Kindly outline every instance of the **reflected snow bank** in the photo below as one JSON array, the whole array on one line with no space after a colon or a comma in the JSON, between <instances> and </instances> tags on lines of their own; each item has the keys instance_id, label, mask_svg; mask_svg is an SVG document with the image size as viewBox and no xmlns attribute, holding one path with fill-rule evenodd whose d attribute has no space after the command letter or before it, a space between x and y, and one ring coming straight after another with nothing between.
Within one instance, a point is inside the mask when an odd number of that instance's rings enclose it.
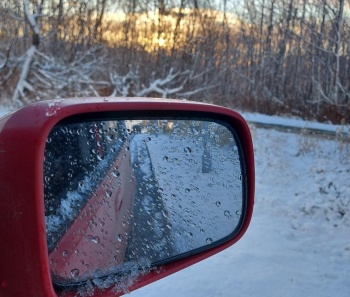
<instances>
[{"instance_id":1,"label":"reflected snow bank","mask_svg":"<svg viewBox=\"0 0 350 297\"><path fill-rule=\"evenodd\" d=\"M132 159L134 166L143 174L138 178L139 184L143 189L139 209L133 212L138 213L138 229L147 230L148 237L143 240L144 234L139 234L140 242L137 246L147 246L153 262L164 260L200 248L231 235L239 225L243 207L243 185L240 159L237 145L231 132L223 126L214 123L200 124L207 125L206 129L195 129L191 122L178 121L178 125L183 127L183 131L159 131L153 134L148 133L134 135L131 144Z\"/></svg>"},{"instance_id":2,"label":"reflected snow bank","mask_svg":"<svg viewBox=\"0 0 350 297\"><path fill-rule=\"evenodd\" d=\"M199 247L216 241L230 234L238 224L242 210L242 183L240 163L236 145L226 145L220 148L211 147L212 170L208 173L202 173L202 161L204 149L201 143L193 139L164 135L160 135L147 143L155 174L157 178L163 199L169 212L169 222L177 239L176 244L178 252L187 251L189 245L193 247Z\"/></svg>"}]
</instances>

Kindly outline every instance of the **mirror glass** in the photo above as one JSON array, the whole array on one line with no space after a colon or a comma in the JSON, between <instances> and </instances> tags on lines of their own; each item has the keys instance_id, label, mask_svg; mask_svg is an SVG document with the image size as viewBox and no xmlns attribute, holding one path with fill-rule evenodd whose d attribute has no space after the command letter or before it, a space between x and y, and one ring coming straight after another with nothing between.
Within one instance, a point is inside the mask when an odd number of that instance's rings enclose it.
<instances>
[{"instance_id":1,"label":"mirror glass","mask_svg":"<svg viewBox=\"0 0 350 297\"><path fill-rule=\"evenodd\" d=\"M44 181L45 215L50 267L54 283L65 286L80 283L93 278L102 278L112 274L129 274L132 268L141 269L164 263L213 247L232 237L239 230L244 212L244 175L242 171L241 153L234 132L221 123L204 120L168 119L113 119L62 123L55 126L47 139L44 160Z\"/></svg>"}]
</instances>

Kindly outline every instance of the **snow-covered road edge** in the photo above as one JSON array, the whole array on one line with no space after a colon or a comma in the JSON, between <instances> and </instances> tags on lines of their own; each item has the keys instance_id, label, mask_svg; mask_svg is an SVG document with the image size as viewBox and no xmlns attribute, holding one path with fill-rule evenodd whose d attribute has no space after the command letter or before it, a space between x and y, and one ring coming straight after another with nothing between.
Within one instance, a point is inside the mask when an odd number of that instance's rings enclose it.
<instances>
[{"instance_id":1,"label":"snow-covered road edge","mask_svg":"<svg viewBox=\"0 0 350 297\"><path fill-rule=\"evenodd\" d=\"M329 123L330 124L303 120L303 119L283 117L279 116L272 116L255 113L247 113L243 112L245 113L241 113L247 122L253 123L270 126L278 126L288 128L305 129L328 133L350 133L350 125L336 125Z\"/></svg>"}]
</instances>

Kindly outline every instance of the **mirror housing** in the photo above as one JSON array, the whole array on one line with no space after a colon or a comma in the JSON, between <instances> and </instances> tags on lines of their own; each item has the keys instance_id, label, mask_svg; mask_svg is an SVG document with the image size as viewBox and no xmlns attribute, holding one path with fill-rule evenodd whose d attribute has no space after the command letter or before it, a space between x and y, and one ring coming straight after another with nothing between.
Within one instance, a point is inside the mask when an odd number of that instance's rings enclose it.
<instances>
[{"instance_id":1,"label":"mirror housing","mask_svg":"<svg viewBox=\"0 0 350 297\"><path fill-rule=\"evenodd\" d=\"M105 114L122 113L129 115L139 115L145 117L162 117L203 118L224 123L235 131L241 147L245 178L245 212L241 227L234 237L216 246L195 254L190 254L183 258L163 265L138 276L127 290L132 291L198 262L227 248L239 240L247 229L253 212L254 194L254 163L252 142L249 129L243 118L237 113L229 109L213 105L180 100L169 100L130 98L88 98L84 99L70 99L39 102L23 108L0 119L0 190L2 198L0 200L0 232L2 240L0 247L0 296L36 296L40 297L57 296L74 296L77 292L75 287L70 291L63 291L54 287L51 276L46 235L43 180L44 180L43 166L46 141L53 127L61 121L72 116L87 119ZM93 296L117 296L123 294L123 291L116 292L115 287L111 286L103 289L95 288Z\"/></svg>"}]
</instances>

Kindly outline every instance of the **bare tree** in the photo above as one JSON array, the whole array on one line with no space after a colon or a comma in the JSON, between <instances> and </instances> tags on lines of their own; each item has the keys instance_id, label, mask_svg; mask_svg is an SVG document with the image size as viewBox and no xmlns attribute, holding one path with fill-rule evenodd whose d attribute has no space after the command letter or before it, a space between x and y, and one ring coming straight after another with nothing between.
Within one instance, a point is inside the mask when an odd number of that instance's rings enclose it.
<instances>
[{"instance_id":1,"label":"bare tree","mask_svg":"<svg viewBox=\"0 0 350 297\"><path fill-rule=\"evenodd\" d=\"M266 113L282 112L295 113L319 119L330 118L336 121L348 117L350 96L350 62L347 57L350 53L350 7L345 0L244 0L240 1L226 0L211 1L207 0L75 0L5 0L0 3L0 66L0 89L2 100L10 97L15 104L20 105L50 97L85 96L133 95L168 97L182 97L218 103L233 107L247 108Z\"/></svg>"},{"instance_id":2,"label":"bare tree","mask_svg":"<svg viewBox=\"0 0 350 297\"><path fill-rule=\"evenodd\" d=\"M42 16L41 11L41 7L40 5L36 7L36 12L32 14L29 11L29 5L28 0L24 0L23 2L25 18L30 27L32 34L32 44L26 52L23 58L23 64L20 76L15 89L12 99L13 103L18 106L22 106L21 98L26 104L30 102L27 98L25 92L27 90L33 92L34 88L28 81L28 77L30 70L31 65L33 62L38 47L40 43L40 30L38 20L38 18Z\"/></svg>"}]
</instances>

